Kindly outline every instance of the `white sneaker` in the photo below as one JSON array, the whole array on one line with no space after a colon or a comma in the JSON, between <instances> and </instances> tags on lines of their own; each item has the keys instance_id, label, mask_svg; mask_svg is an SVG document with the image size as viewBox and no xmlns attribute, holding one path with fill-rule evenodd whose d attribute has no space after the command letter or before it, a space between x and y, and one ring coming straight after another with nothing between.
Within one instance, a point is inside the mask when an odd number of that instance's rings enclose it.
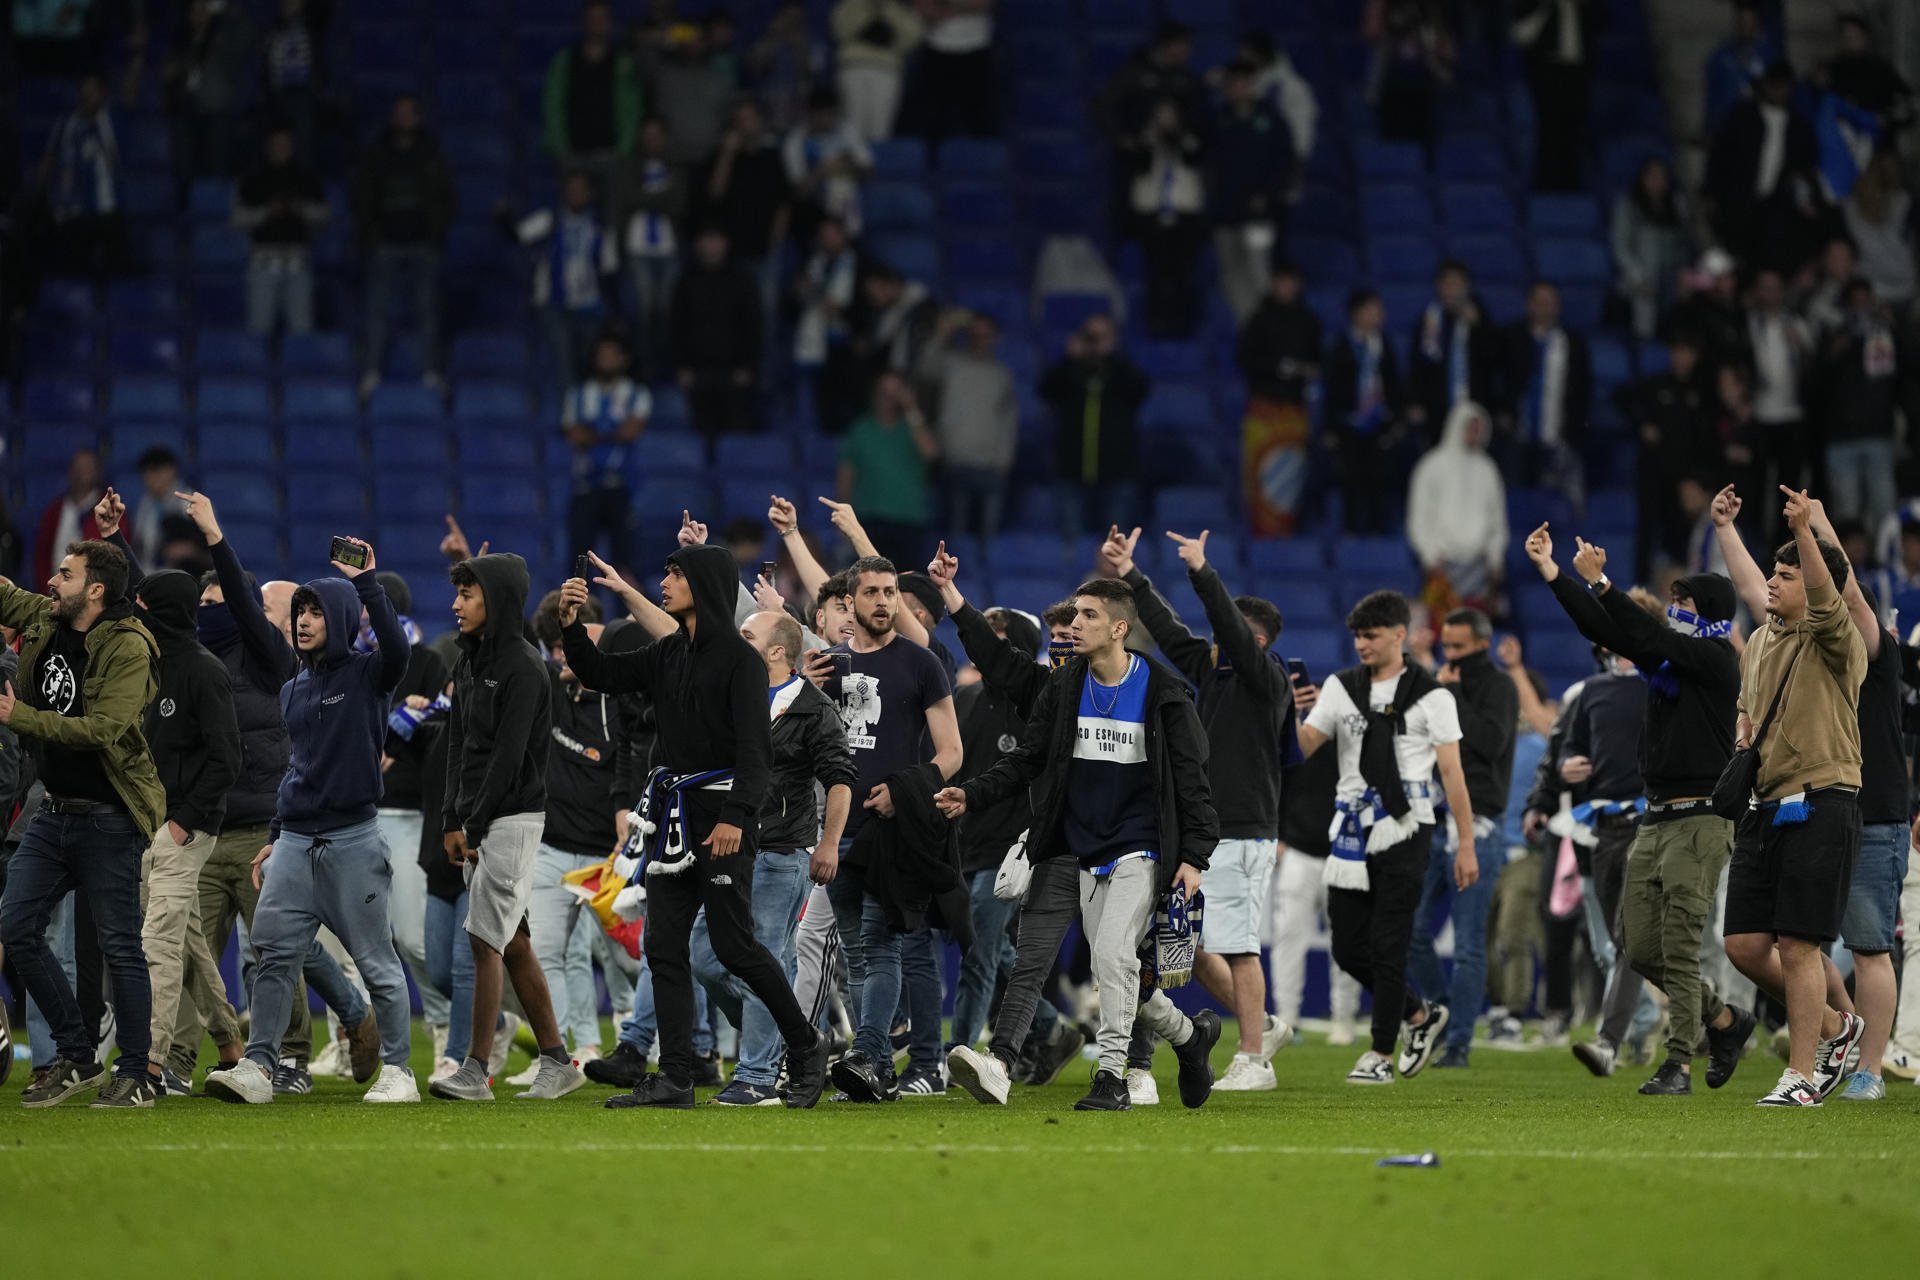
<instances>
[{"instance_id":1,"label":"white sneaker","mask_svg":"<svg viewBox=\"0 0 1920 1280\"><path fill-rule=\"evenodd\" d=\"M438 1060L429 1077L429 1084L448 1078L459 1071L461 1064L453 1059L442 1056Z\"/></svg>"},{"instance_id":2,"label":"white sneaker","mask_svg":"<svg viewBox=\"0 0 1920 1280\"><path fill-rule=\"evenodd\" d=\"M309 1074L317 1078L344 1078L350 1075L349 1055L344 1042L331 1038L324 1048L312 1058L308 1065Z\"/></svg>"},{"instance_id":3,"label":"white sneaker","mask_svg":"<svg viewBox=\"0 0 1920 1280\"><path fill-rule=\"evenodd\" d=\"M1010 1077L1006 1067L997 1057L982 1053L968 1046L957 1046L948 1053L947 1064L952 1083L984 1105L1005 1105L1010 1091Z\"/></svg>"},{"instance_id":4,"label":"white sneaker","mask_svg":"<svg viewBox=\"0 0 1920 1280\"><path fill-rule=\"evenodd\" d=\"M515 1096L517 1100L557 1100L580 1088L587 1081L584 1073L570 1061L562 1063L541 1056L536 1063L536 1079L530 1089Z\"/></svg>"},{"instance_id":5,"label":"white sneaker","mask_svg":"<svg viewBox=\"0 0 1920 1280\"><path fill-rule=\"evenodd\" d=\"M522 1087L530 1086L535 1083L541 1068L541 1059L536 1057L523 1071L507 1079L504 1083L508 1085Z\"/></svg>"},{"instance_id":6,"label":"white sneaker","mask_svg":"<svg viewBox=\"0 0 1920 1280\"><path fill-rule=\"evenodd\" d=\"M449 1033L449 1026L445 1023L434 1023L428 1025L433 1047L433 1056L436 1061L446 1058L446 1049Z\"/></svg>"},{"instance_id":7,"label":"white sneaker","mask_svg":"<svg viewBox=\"0 0 1920 1280\"><path fill-rule=\"evenodd\" d=\"M243 1058L231 1067L220 1068L209 1073L205 1082L206 1094L228 1102L257 1105L273 1102L272 1077L252 1059Z\"/></svg>"},{"instance_id":8,"label":"white sneaker","mask_svg":"<svg viewBox=\"0 0 1920 1280\"><path fill-rule=\"evenodd\" d=\"M1138 1068L1130 1068L1125 1075L1131 1106L1138 1107L1159 1105L1160 1099L1156 1079L1150 1071Z\"/></svg>"},{"instance_id":9,"label":"white sneaker","mask_svg":"<svg viewBox=\"0 0 1920 1280\"><path fill-rule=\"evenodd\" d=\"M363 1102L380 1104L391 1103L417 1103L421 1101L418 1085L412 1071L405 1067L383 1063L373 1084L363 1096Z\"/></svg>"},{"instance_id":10,"label":"white sneaker","mask_svg":"<svg viewBox=\"0 0 1920 1280\"><path fill-rule=\"evenodd\" d=\"M1327 1042L1331 1047L1348 1047L1356 1042L1355 1024L1352 1020L1341 1019L1333 1021L1327 1034Z\"/></svg>"},{"instance_id":11,"label":"white sneaker","mask_svg":"<svg viewBox=\"0 0 1920 1280\"><path fill-rule=\"evenodd\" d=\"M1295 1036L1295 1028L1284 1020L1274 1015L1267 1015L1263 1032L1259 1061L1269 1065L1274 1056L1292 1042Z\"/></svg>"},{"instance_id":12,"label":"white sneaker","mask_svg":"<svg viewBox=\"0 0 1920 1280\"><path fill-rule=\"evenodd\" d=\"M1277 1081L1271 1064L1244 1053L1236 1053L1227 1071L1213 1086L1214 1091L1241 1092L1271 1091L1277 1088Z\"/></svg>"},{"instance_id":13,"label":"white sneaker","mask_svg":"<svg viewBox=\"0 0 1920 1280\"><path fill-rule=\"evenodd\" d=\"M514 1040L522 1023L521 1019L513 1013L506 1012L501 1015L503 1020L496 1031L489 1063L489 1079L499 1078L507 1062Z\"/></svg>"},{"instance_id":14,"label":"white sneaker","mask_svg":"<svg viewBox=\"0 0 1920 1280\"><path fill-rule=\"evenodd\" d=\"M572 1056L572 1060L575 1066L583 1068L586 1063L600 1059L603 1055L599 1045L589 1045L577 1048Z\"/></svg>"},{"instance_id":15,"label":"white sneaker","mask_svg":"<svg viewBox=\"0 0 1920 1280\"><path fill-rule=\"evenodd\" d=\"M1391 1085L1394 1081L1394 1065L1385 1055L1369 1050L1358 1061L1346 1078L1348 1083L1359 1085Z\"/></svg>"},{"instance_id":16,"label":"white sneaker","mask_svg":"<svg viewBox=\"0 0 1920 1280\"><path fill-rule=\"evenodd\" d=\"M1891 1046L1883 1059L1883 1075L1906 1080L1920 1081L1920 1053L1900 1046Z\"/></svg>"}]
</instances>

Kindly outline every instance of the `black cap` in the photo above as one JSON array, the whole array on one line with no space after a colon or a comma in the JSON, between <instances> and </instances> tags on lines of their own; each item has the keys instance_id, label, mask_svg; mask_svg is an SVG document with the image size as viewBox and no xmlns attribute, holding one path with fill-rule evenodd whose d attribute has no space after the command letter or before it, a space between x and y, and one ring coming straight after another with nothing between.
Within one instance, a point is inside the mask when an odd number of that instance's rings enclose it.
<instances>
[{"instance_id":1,"label":"black cap","mask_svg":"<svg viewBox=\"0 0 1920 1280\"><path fill-rule=\"evenodd\" d=\"M1734 587L1727 577L1713 573L1702 573L1679 578L1675 584L1675 590L1693 600L1696 614L1708 621L1731 621L1735 614L1737 598Z\"/></svg>"},{"instance_id":2,"label":"black cap","mask_svg":"<svg viewBox=\"0 0 1920 1280\"><path fill-rule=\"evenodd\" d=\"M410 614L412 606L412 599L409 585L401 574L391 571L376 571L376 580L382 587L397 613Z\"/></svg>"},{"instance_id":3,"label":"black cap","mask_svg":"<svg viewBox=\"0 0 1920 1280\"><path fill-rule=\"evenodd\" d=\"M911 595L926 608L936 624L945 617L945 607L940 590L924 573L908 572L898 575L898 586L901 591Z\"/></svg>"}]
</instances>

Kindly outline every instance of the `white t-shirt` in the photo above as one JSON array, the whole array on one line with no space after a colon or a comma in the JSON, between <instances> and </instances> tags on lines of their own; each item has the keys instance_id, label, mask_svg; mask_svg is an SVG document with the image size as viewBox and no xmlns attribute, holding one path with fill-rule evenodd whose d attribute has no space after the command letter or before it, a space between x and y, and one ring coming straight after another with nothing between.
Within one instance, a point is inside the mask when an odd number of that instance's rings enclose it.
<instances>
[{"instance_id":1,"label":"white t-shirt","mask_svg":"<svg viewBox=\"0 0 1920 1280\"><path fill-rule=\"evenodd\" d=\"M1436 768L1436 745L1460 742L1462 735L1455 699L1449 689L1436 689L1414 704L1407 714L1407 731L1395 738L1402 780L1408 782L1428 782L1431 788ZM1338 680L1328 679L1321 687L1319 699L1306 724L1330 739L1338 753L1339 777L1336 801L1358 800L1367 789L1360 771L1360 754L1367 722ZM1393 700L1403 674L1371 684L1369 697L1371 710L1384 710ZM1435 822L1432 797L1409 796L1412 817L1422 825Z\"/></svg>"}]
</instances>

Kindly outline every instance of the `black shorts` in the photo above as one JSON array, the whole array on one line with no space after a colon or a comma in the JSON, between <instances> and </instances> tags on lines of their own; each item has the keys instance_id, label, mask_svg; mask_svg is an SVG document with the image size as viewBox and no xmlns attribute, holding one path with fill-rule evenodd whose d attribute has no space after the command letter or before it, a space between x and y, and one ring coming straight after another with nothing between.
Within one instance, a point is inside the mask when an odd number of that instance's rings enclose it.
<instances>
[{"instance_id":1,"label":"black shorts","mask_svg":"<svg viewBox=\"0 0 1920 1280\"><path fill-rule=\"evenodd\" d=\"M1861 840L1861 826L1856 793L1833 788L1807 793L1812 810L1807 822L1781 827L1773 826L1774 806L1751 809L1737 823L1731 858L1723 935L1748 933L1782 934L1824 944L1838 938Z\"/></svg>"}]
</instances>

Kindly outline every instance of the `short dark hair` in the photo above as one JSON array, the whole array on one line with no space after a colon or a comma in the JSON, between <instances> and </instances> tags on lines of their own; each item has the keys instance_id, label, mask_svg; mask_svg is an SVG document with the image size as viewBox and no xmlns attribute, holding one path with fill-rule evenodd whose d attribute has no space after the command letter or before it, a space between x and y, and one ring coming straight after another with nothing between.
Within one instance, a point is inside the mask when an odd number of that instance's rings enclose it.
<instances>
[{"instance_id":1,"label":"short dark hair","mask_svg":"<svg viewBox=\"0 0 1920 1280\"><path fill-rule=\"evenodd\" d=\"M1352 290L1348 295L1346 302L1346 313L1350 318L1363 307L1371 303L1377 303L1381 302L1381 296L1376 290L1366 287L1360 287Z\"/></svg>"},{"instance_id":2,"label":"short dark hair","mask_svg":"<svg viewBox=\"0 0 1920 1280\"><path fill-rule=\"evenodd\" d=\"M1101 601L1110 616L1128 622L1130 630L1138 624L1138 614L1132 590L1124 581L1110 578L1095 578L1082 583L1074 592L1075 608L1077 614L1077 598L1084 596L1090 596Z\"/></svg>"},{"instance_id":3,"label":"short dark hair","mask_svg":"<svg viewBox=\"0 0 1920 1280\"><path fill-rule=\"evenodd\" d=\"M736 543L750 542L758 546L764 547L765 537L765 527L761 521L746 517L740 517L729 522L721 531L721 540L724 545L731 546Z\"/></svg>"},{"instance_id":4,"label":"short dark hair","mask_svg":"<svg viewBox=\"0 0 1920 1280\"><path fill-rule=\"evenodd\" d=\"M560 599L561 593L558 588L546 593L537 604L531 623L534 634L544 648L551 649L560 643L562 629L559 621ZM578 610L577 621L584 625L600 623L603 617L599 603L592 596Z\"/></svg>"},{"instance_id":5,"label":"short dark hair","mask_svg":"<svg viewBox=\"0 0 1920 1280\"><path fill-rule=\"evenodd\" d=\"M829 577L817 591L814 606L816 613L825 609L830 600L850 596L852 592L853 581L845 570Z\"/></svg>"},{"instance_id":6,"label":"short dark hair","mask_svg":"<svg viewBox=\"0 0 1920 1280\"><path fill-rule=\"evenodd\" d=\"M1816 540L1819 553L1829 572L1835 589L1843 589L1849 579L1850 567L1844 552L1838 547L1823 540ZM1774 557L1775 563L1797 568L1801 566L1801 557L1797 541L1788 541L1777 550Z\"/></svg>"},{"instance_id":7,"label":"short dark hair","mask_svg":"<svg viewBox=\"0 0 1920 1280\"><path fill-rule=\"evenodd\" d=\"M1284 625L1281 613L1273 603L1263 598L1250 595L1243 595L1233 598L1233 605L1249 623L1265 633L1270 643L1280 636Z\"/></svg>"},{"instance_id":8,"label":"short dark hair","mask_svg":"<svg viewBox=\"0 0 1920 1280\"><path fill-rule=\"evenodd\" d=\"M163 445L157 445L147 448L137 459L136 470L143 475L149 471L169 467L179 469L180 459L173 450Z\"/></svg>"},{"instance_id":9,"label":"short dark hair","mask_svg":"<svg viewBox=\"0 0 1920 1280\"><path fill-rule=\"evenodd\" d=\"M1456 257L1448 257L1442 259L1437 266L1434 274L1436 279L1446 274L1453 273L1471 278L1471 272L1465 263Z\"/></svg>"},{"instance_id":10,"label":"short dark hair","mask_svg":"<svg viewBox=\"0 0 1920 1280\"><path fill-rule=\"evenodd\" d=\"M1411 608L1406 598L1396 591L1381 590L1369 594L1361 599L1347 615L1346 624L1351 632L1411 626Z\"/></svg>"},{"instance_id":11,"label":"short dark hair","mask_svg":"<svg viewBox=\"0 0 1920 1280\"><path fill-rule=\"evenodd\" d=\"M126 556L117 546L101 540L91 539L71 542L66 549L63 556L80 556L85 562L85 585L101 584L104 588L102 604L111 605L125 596L129 578L129 566Z\"/></svg>"},{"instance_id":12,"label":"short dark hair","mask_svg":"<svg viewBox=\"0 0 1920 1280\"><path fill-rule=\"evenodd\" d=\"M1471 607L1463 607L1452 610L1444 616L1443 625L1468 627L1475 639L1483 641L1491 639L1493 629L1491 620L1488 615L1479 609Z\"/></svg>"},{"instance_id":13,"label":"short dark hair","mask_svg":"<svg viewBox=\"0 0 1920 1280\"><path fill-rule=\"evenodd\" d=\"M479 581L469 561L463 560L451 566L449 570L449 582L456 587L479 587Z\"/></svg>"},{"instance_id":14,"label":"short dark hair","mask_svg":"<svg viewBox=\"0 0 1920 1280\"><path fill-rule=\"evenodd\" d=\"M1047 607L1042 614L1042 621L1047 627L1071 625L1076 616L1076 610L1072 600L1065 600Z\"/></svg>"},{"instance_id":15,"label":"short dark hair","mask_svg":"<svg viewBox=\"0 0 1920 1280\"><path fill-rule=\"evenodd\" d=\"M856 589L862 576L869 573L874 573L898 576L899 571L893 562L885 557L875 555L859 558L844 571L848 581L850 594Z\"/></svg>"}]
</instances>

